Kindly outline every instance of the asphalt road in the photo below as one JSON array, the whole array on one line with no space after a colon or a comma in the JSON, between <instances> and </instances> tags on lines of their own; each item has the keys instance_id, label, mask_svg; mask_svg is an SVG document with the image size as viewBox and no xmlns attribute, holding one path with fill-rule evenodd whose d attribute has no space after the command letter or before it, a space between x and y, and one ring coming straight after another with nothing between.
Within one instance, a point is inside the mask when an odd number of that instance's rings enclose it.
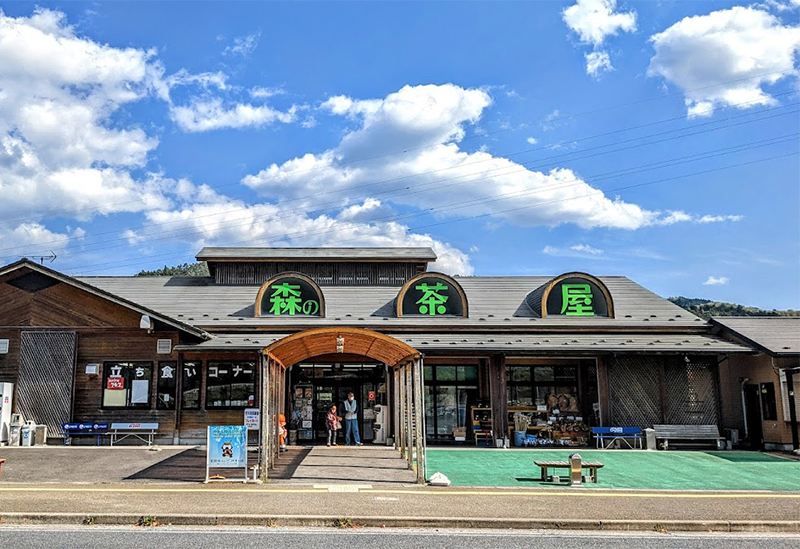
<instances>
[{"instance_id":1,"label":"asphalt road","mask_svg":"<svg viewBox=\"0 0 800 549\"><path fill-rule=\"evenodd\" d=\"M606 533L527 531L404 530L361 529L357 530L257 528L202 528L158 527L154 528L114 527L0 527L0 547L11 547L18 549L49 547L67 548L74 547L157 547L161 549L191 547L195 549L207 547L215 549L233 547L245 549L250 548L279 547L283 549L300 549L373 548L390 549L412 547L431 549L455 547L462 548L472 547L513 549L535 547L539 549L615 549L619 548L642 549L754 549L766 547L773 549L793 549L800 546L800 536L752 534L737 535L632 533Z\"/></svg>"}]
</instances>

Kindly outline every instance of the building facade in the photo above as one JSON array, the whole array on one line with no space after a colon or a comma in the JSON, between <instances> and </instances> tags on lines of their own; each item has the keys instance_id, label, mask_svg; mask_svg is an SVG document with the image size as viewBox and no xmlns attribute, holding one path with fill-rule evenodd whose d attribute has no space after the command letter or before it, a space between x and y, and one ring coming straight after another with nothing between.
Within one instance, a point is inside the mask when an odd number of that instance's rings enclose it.
<instances>
[{"instance_id":1,"label":"building facade","mask_svg":"<svg viewBox=\"0 0 800 549\"><path fill-rule=\"evenodd\" d=\"M196 257L209 265L210 277L70 277L24 259L0 269L0 381L15 384L14 409L60 435L63 422L157 422L159 439L171 443L203 443L207 425L241 424L244 408L262 407L269 430L275 430L283 413L292 443L310 443L322 440L324 412L353 392L359 402L359 421L365 442L402 444L496 444L511 440L522 415L529 431L548 444L587 444L591 426L651 426L655 424L710 424L743 430L742 400L733 380L745 375L760 352L752 344L728 334L622 276L597 276L576 272L550 277L453 277L427 269L437 256L428 248L204 248ZM776 440L786 441L784 429Z\"/></svg>"}]
</instances>

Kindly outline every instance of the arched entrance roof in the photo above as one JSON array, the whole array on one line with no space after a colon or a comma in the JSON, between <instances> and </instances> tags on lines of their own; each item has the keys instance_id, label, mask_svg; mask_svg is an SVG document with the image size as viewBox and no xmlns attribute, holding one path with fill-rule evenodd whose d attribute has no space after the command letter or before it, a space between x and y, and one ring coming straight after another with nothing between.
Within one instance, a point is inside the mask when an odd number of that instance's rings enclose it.
<instances>
[{"instance_id":1,"label":"arched entrance roof","mask_svg":"<svg viewBox=\"0 0 800 549\"><path fill-rule=\"evenodd\" d=\"M395 367L420 356L417 350L395 338L374 331L357 328L338 328L332 327L307 330L293 334L273 343L264 349L263 353L286 367L315 356L338 353L355 354L365 356ZM343 343L340 349L339 342Z\"/></svg>"}]
</instances>

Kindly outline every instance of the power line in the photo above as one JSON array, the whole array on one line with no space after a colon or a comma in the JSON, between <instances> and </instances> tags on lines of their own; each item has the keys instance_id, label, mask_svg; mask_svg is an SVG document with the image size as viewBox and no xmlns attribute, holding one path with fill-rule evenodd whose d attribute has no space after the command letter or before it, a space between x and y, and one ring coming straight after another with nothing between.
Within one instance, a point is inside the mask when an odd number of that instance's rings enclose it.
<instances>
[{"instance_id":1,"label":"power line","mask_svg":"<svg viewBox=\"0 0 800 549\"><path fill-rule=\"evenodd\" d=\"M694 91L780 74L789 73L794 71L787 70L768 73L724 82L687 90L678 91L660 96L604 107L589 111L547 119L546 122L552 122L574 118L666 98ZM92 207L63 211L50 214L42 211L34 220L30 217L8 219L7 222L32 221L37 221L43 218L57 217L98 210L112 206L117 206L145 202L142 198L134 200L108 204L102 207ZM401 151L357 159L338 163L336 167L346 166L351 164L425 149L437 146L444 143L434 143L427 145L405 149ZM657 122L591 136L583 139L591 139L640 128L685 118L685 114L676 117ZM516 128L508 128L460 139L460 142L514 130ZM282 175L292 175L320 170L331 169L330 165L286 172ZM549 148L547 146L531 148L507 154L502 156L508 157ZM752 103L760 103L760 99L720 107L716 111ZM241 185L240 181L235 183L231 183L208 187L214 190ZM797 93L795 89L787 92L772 95L773 98ZM714 112L713 107L704 111L698 111L695 115ZM344 192L350 189L338 189L324 194ZM417 175L436 172L448 169L444 168L427 172L423 172ZM352 188L359 188L363 186L356 186Z\"/></svg>"},{"instance_id":2,"label":"power line","mask_svg":"<svg viewBox=\"0 0 800 549\"><path fill-rule=\"evenodd\" d=\"M761 121L796 112L792 111L743 121L728 125L690 132L689 130L702 127L712 126L739 119L796 106L800 103L792 103L754 112L745 113L711 121L696 124L687 128L678 128L601 145L578 151L574 151L518 163L514 166L505 166L482 172L475 172L438 180L419 183L419 186L426 186L449 181L457 180L476 175L484 175L503 170L511 170L496 175L499 177L539 169L552 165L550 163L535 165L530 164L543 160L565 159L563 161L573 161L585 159L665 142L676 139L680 139L696 135ZM406 193L411 187L403 187L385 190L369 195L369 197L377 197L391 193L399 193L388 198L406 196L453 186L452 184L437 186ZM679 132L686 132L681 135L600 152L587 155L575 156L590 151L596 151L617 145L633 142L653 137L678 133ZM340 202L336 200L318 204L310 213L323 213L327 211L334 211L341 208ZM235 208L213 213L194 216L193 219L218 216L233 212L250 210L251 206L241 208ZM186 220L175 220L166 222L143 224L141 229L157 226L161 227L172 224L184 222ZM414 174L370 184L369 186L415 177L434 172L436 170L419 174ZM37 244L41 246L49 244L61 244L79 239L83 241L83 237L66 237L68 238ZM284 210L279 218L290 217L293 212L309 210L305 207L288 210ZM225 224L225 229L250 223L253 218L247 217L227 222L244 221L244 223L237 225ZM95 233L94 237L106 234L119 234L132 229L124 228L118 230ZM91 244L98 244L126 240L126 237L97 241ZM496 156L489 159L465 164L459 167L468 166L498 159ZM0 248L0 251L12 250L27 247L27 244L13 247ZM179 232L171 236L173 237L197 233L197 230L189 232ZM318 208L327 204L336 204L325 211ZM301 199L302 196L294 199L286 200L282 204ZM483 179L465 181L461 183L471 183ZM325 195L330 193L319 193L313 196ZM94 251L108 248L97 248L88 251ZM162 240L167 237L162 237L155 240ZM443 168L442 170L453 169L451 168ZM574 158L563 158L571 156ZM309 196L304 198L314 198ZM67 249L63 247L59 250Z\"/></svg>"},{"instance_id":3,"label":"power line","mask_svg":"<svg viewBox=\"0 0 800 549\"><path fill-rule=\"evenodd\" d=\"M413 227L408 227L408 231L417 231L421 229L474 219L500 215L567 201L590 197L595 195L621 191L681 179L698 175L702 175L739 167L746 166L797 155L797 150L793 152L735 164L713 168L705 170L656 180L647 182L618 187L606 190L596 190L588 194L502 210L480 214ZM111 266L93 270L105 270L123 267L135 264L130 260L83 265L82 268ZM287 235L276 236L260 239L241 241L227 244L252 244L264 242L273 242L291 236L291 233ZM185 257L188 252L181 252L177 253L163 254L149 257L152 259L157 258L161 259L179 257ZM338 229L306 234L310 236L334 232ZM362 236L338 241L337 243L360 240Z\"/></svg>"}]
</instances>

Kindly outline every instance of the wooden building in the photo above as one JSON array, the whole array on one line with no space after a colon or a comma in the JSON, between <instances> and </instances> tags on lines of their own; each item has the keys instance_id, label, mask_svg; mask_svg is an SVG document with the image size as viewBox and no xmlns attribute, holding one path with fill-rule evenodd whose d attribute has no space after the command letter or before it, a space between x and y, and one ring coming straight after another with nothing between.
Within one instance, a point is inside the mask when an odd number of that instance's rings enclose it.
<instances>
[{"instance_id":1,"label":"wooden building","mask_svg":"<svg viewBox=\"0 0 800 549\"><path fill-rule=\"evenodd\" d=\"M275 430L278 414L285 414L293 443L319 441L321 412L352 390L361 403L359 418L365 441L387 441L422 450L425 443L474 443L476 432L491 431L491 445L510 437L515 411L526 411L534 424L548 424L571 443L585 442L588 427L599 425L651 426L655 423L693 423L735 427L739 403L721 383L720 364L757 353L748 342L718 335L716 328L623 276L595 276L578 272L549 277L453 277L427 270L436 257L430 248L204 248L196 258L208 262L211 277L70 277L25 259L0 269L0 380L15 383L15 409L59 435L62 422L157 422L162 443L203 443L207 425L241 424L245 407L263 407L270 431Z\"/></svg>"}]
</instances>

